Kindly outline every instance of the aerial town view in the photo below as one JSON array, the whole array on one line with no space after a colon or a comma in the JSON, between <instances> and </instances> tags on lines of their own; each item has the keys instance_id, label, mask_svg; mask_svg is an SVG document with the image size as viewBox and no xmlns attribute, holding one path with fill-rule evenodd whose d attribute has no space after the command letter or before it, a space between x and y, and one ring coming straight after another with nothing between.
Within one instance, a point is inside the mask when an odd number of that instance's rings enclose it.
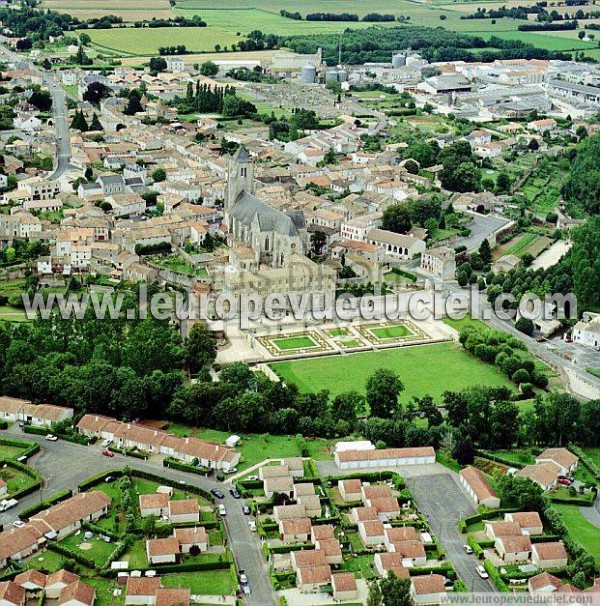
<instances>
[{"instance_id":1,"label":"aerial town view","mask_svg":"<svg viewBox=\"0 0 600 606\"><path fill-rule=\"evenodd\" d=\"M355 606L498 605L600 606L600 4L593 0L381 0L0 0L0 606Z\"/></svg>"}]
</instances>

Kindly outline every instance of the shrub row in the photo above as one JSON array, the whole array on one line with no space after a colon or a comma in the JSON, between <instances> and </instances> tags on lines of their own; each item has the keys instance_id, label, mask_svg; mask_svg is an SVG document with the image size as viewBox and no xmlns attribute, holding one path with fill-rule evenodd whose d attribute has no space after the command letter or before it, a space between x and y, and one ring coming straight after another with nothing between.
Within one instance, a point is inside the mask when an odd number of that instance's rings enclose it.
<instances>
[{"instance_id":1,"label":"shrub row","mask_svg":"<svg viewBox=\"0 0 600 606\"><path fill-rule=\"evenodd\" d=\"M105 479L110 476L117 478L124 476L124 471L120 469L113 470L106 471L91 477L85 480L79 484L78 489L82 491L88 490L100 484L104 483Z\"/></svg>"},{"instance_id":2,"label":"shrub row","mask_svg":"<svg viewBox=\"0 0 600 606\"><path fill-rule=\"evenodd\" d=\"M585 506L589 507L593 505L593 500L587 499L583 497L579 497L567 498L550 495L550 500L554 503L560 504L575 505Z\"/></svg>"},{"instance_id":3,"label":"shrub row","mask_svg":"<svg viewBox=\"0 0 600 606\"><path fill-rule=\"evenodd\" d=\"M8 422L6 421L0 421L0 430L4 430L8 429Z\"/></svg>"},{"instance_id":4,"label":"shrub row","mask_svg":"<svg viewBox=\"0 0 600 606\"><path fill-rule=\"evenodd\" d=\"M8 460L4 460L4 464L32 478L34 482L31 486L24 488L12 494L11 493L11 498L18 499L37 491L43 484L43 479L39 473L26 465L10 459Z\"/></svg>"},{"instance_id":5,"label":"shrub row","mask_svg":"<svg viewBox=\"0 0 600 606\"><path fill-rule=\"evenodd\" d=\"M38 435L47 435L49 432L49 428L32 426L33 425L24 425L22 429L24 433Z\"/></svg>"},{"instance_id":6,"label":"shrub row","mask_svg":"<svg viewBox=\"0 0 600 606\"><path fill-rule=\"evenodd\" d=\"M457 576L456 572L452 566L447 564L443 566L432 567L428 567L410 568L409 571L411 576L420 576L432 574L441 574L445 576L451 580L455 580Z\"/></svg>"},{"instance_id":7,"label":"shrub row","mask_svg":"<svg viewBox=\"0 0 600 606\"><path fill-rule=\"evenodd\" d=\"M480 523L478 522L496 517L505 513L511 513L519 510L515 508L500 508L473 515L463 519L459 523L459 527L460 531L464 533L467 527L473 524Z\"/></svg>"},{"instance_id":8,"label":"shrub row","mask_svg":"<svg viewBox=\"0 0 600 606\"><path fill-rule=\"evenodd\" d=\"M206 476L211 473L211 469L202 467L199 468L190 464L186 464L171 457L166 457L163 460L163 466L181 471L192 473L199 475Z\"/></svg>"},{"instance_id":9,"label":"shrub row","mask_svg":"<svg viewBox=\"0 0 600 606\"><path fill-rule=\"evenodd\" d=\"M184 488L187 492L193 493L203 497L212 503L213 498L209 491L203 489L186 483L183 488L177 481L144 471L135 469L131 469L131 476L156 482L162 485L170 486L176 489L180 489Z\"/></svg>"},{"instance_id":10,"label":"shrub row","mask_svg":"<svg viewBox=\"0 0 600 606\"><path fill-rule=\"evenodd\" d=\"M81 527L85 530L95 533L99 535L104 535L110 537L112 540L119 541L123 539L123 536L107 530L91 522L85 521L81 523Z\"/></svg>"},{"instance_id":11,"label":"shrub row","mask_svg":"<svg viewBox=\"0 0 600 606\"><path fill-rule=\"evenodd\" d=\"M36 504L25 509L20 513L19 517L26 520L39 512L49 508L50 507L69 498L73 495L72 490L66 490L56 494L55 496L42 502Z\"/></svg>"},{"instance_id":12,"label":"shrub row","mask_svg":"<svg viewBox=\"0 0 600 606\"><path fill-rule=\"evenodd\" d=\"M123 454L124 456L142 460L147 460L147 455L130 449L130 450L124 448L122 449L112 445L111 444L108 448L109 451L119 454Z\"/></svg>"},{"instance_id":13,"label":"shrub row","mask_svg":"<svg viewBox=\"0 0 600 606\"><path fill-rule=\"evenodd\" d=\"M500 574L496 568L489 560L484 560L484 566L491 580L500 592L508 592L509 588L508 587L500 575Z\"/></svg>"}]
</instances>

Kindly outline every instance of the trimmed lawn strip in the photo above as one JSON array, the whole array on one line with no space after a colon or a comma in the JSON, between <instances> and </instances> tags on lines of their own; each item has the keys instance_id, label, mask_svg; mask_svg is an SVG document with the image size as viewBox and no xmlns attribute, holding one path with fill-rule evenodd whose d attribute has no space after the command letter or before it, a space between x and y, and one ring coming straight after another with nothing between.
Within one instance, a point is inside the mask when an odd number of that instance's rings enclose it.
<instances>
[{"instance_id":1,"label":"trimmed lawn strip","mask_svg":"<svg viewBox=\"0 0 600 606\"><path fill-rule=\"evenodd\" d=\"M307 336L298 336L296 337L290 337L277 339L272 339L273 344L281 350L286 351L288 350L299 349L313 348L318 346L313 339Z\"/></svg>"},{"instance_id":2,"label":"trimmed lawn strip","mask_svg":"<svg viewBox=\"0 0 600 606\"><path fill-rule=\"evenodd\" d=\"M597 565L600 565L600 542L598 538L600 534L600 529L595 526L584 517L579 510L579 506L571 505L554 504L553 506L561 515L562 520L567 528L572 538L576 541L594 557Z\"/></svg>"}]
</instances>

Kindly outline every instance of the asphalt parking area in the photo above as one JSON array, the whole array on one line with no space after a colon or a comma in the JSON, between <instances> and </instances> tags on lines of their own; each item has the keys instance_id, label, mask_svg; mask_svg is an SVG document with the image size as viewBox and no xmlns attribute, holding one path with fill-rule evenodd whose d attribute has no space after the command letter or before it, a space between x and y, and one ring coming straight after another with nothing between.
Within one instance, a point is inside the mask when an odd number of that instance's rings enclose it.
<instances>
[{"instance_id":1,"label":"asphalt parking area","mask_svg":"<svg viewBox=\"0 0 600 606\"><path fill-rule=\"evenodd\" d=\"M476 509L474 505L460 487L453 474L447 473L406 477L406 482L420 511L428 518L432 531L438 538L446 554L446 559L452 563L459 576L471 591L480 592L496 591L494 587L486 580L480 578L476 571L477 560L473 555L469 555L464 551L465 537L458 530L458 523L460 519L476 513Z\"/></svg>"}]
</instances>

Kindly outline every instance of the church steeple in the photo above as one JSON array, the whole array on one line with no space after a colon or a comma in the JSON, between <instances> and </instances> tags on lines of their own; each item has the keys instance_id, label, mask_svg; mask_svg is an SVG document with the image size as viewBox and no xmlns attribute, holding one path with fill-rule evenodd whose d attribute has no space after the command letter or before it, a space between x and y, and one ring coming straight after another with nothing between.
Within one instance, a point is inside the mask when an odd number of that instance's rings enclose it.
<instances>
[{"instance_id":1,"label":"church steeple","mask_svg":"<svg viewBox=\"0 0 600 606\"><path fill-rule=\"evenodd\" d=\"M245 148L241 145L234 154L229 159L227 173L227 186L225 200L225 209L229 209L235 202L242 191L253 193L253 163L251 158Z\"/></svg>"}]
</instances>

